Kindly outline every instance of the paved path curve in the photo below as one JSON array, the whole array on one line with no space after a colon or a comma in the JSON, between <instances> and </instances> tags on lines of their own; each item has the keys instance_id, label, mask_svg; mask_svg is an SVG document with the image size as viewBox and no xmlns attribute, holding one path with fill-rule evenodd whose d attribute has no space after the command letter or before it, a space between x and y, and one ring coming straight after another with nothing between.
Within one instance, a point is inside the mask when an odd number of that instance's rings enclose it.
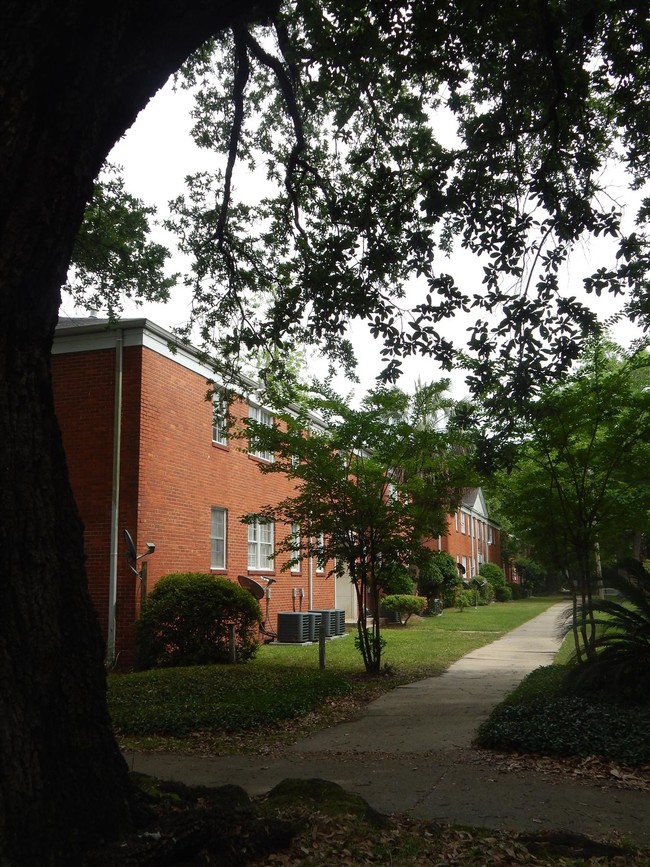
<instances>
[{"instance_id":1,"label":"paved path curve","mask_svg":"<svg viewBox=\"0 0 650 867\"><path fill-rule=\"evenodd\" d=\"M288 777L328 779L362 795L373 807L385 813L406 812L420 818L493 828L509 828L522 831L565 830L599 836L618 831L641 845L650 845L650 795L644 792L616 789L598 781L560 778L522 770L499 771L492 763L478 762L470 746L477 726L489 712L528 672L551 661L560 643L559 624L565 605L557 605L494 642L470 653L452 665L443 675L400 687L374 701L355 719L301 740L287 749L281 757L240 756L216 758L153 754L127 754L131 769L162 778L209 786L238 783L253 796L266 793L279 781Z\"/></svg>"}]
</instances>

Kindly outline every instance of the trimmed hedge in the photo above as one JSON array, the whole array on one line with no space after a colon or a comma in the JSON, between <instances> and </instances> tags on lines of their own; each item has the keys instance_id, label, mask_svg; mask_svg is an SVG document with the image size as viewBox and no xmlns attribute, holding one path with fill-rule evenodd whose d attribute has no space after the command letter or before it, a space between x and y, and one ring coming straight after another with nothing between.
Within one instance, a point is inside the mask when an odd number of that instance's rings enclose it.
<instances>
[{"instance_id":1,"label":"trimmed hedge","mask_svg":"<svg viewBox=\"0 0 650 867\"><path fill-rule=\"evenodd\" d=\"M204 573L173 573L161 578L147 598L136 626L136 659L138 669L229 662L229 624L235 624L237 660L246 660L254 656L258 646L257 634L262 615L258 602L248 591L227 579Z\"/></svg>"}]
</instances>

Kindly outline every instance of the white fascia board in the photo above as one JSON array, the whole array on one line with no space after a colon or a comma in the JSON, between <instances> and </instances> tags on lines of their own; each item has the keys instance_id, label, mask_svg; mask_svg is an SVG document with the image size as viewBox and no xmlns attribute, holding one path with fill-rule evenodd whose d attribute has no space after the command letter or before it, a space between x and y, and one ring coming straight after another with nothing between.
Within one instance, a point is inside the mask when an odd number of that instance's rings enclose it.
<instances>
[{"instance_id":1,"label":"white fascia board","mask_svg":"<svg viewBox=\"0 0 650 867\"><path fill-rule=\"evenodd\" d=\"M218 380L212 367L203 361L198 350L191 346L182 342L173 334L145 318L118 320L111 325L105 320L77 325L60 324L55 331L52 353L54 355L114 349L117 335L121 333L124 347L144 347L176 363L208 380L214 380L217 387L224 384ZM246 377L240 377L240 385L247 394L258 389L258 384Z\"/></svg>"}]
</instances>

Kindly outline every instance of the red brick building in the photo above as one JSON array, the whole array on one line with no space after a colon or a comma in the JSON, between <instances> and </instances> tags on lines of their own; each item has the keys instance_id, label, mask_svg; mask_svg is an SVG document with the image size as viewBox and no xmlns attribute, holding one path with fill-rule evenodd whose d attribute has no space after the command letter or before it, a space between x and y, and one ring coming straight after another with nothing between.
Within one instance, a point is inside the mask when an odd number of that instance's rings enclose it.
<instances>
[{"instance_id":1,"label":"red brick building","mask_svg":"<svg viewBox=\"0 0 650 867\"><path fill-rule=\"evenodd\" d=\"M499 525L490 519L481 488L468 488L464 492L461 504L455 514L448 516L447 533L432 542L433 549L450 553L465 572L466 581L479 574L481 563L488 562L498 565L508 575L507 564L503 560L501 541L501 531Z\"/></svg>"},{"instance_id":2,"label":"red brick building","mask_svg":"<svg viewBox=\"0 0 650 867\"><path fill-rule=\"evenodd\" d=\"M257 464L273 456L246 454L242 443L229 441L211 400L206 399L212 372L195 349L175 343L172 335L146 319L123 320L110 329L105 319L63 319L57 328L53 349L52 372L57 413L67 455L71 482L84 525L89 586L107 643L109 658L117 658L121 668L132 667L134 656L134 623L138 616L143 584L127 563L124 529L132 535L138 555L152 542L156 553L144 558L148 590L161 576L174 571L211 571L235 581L242 574L264 584L263 578L274 578L269 609L271 625L276 625L278 611L343 608L349 621L356 618L355 590L347 577L326 579L327 569L314 558L282 572L283 559L269 560L275 538L283 538L290 528L242 525L240 518L291 494L291 483L279 474L262 475ZM484 560L502 565L499 528L489 520L480 489L468 490L458 513L449 519L448 533L431 544L451 553L471 578ZM230 410L237 419L254 413L258 420L273 419L257 399L255 382L242 382L248 397Z\"/></svg>"},{"instance_id":3,"label":"red brick building","mask_svg":"<svg viewBox=\"0 0 650 867\"><path fill-rule=\"evenodd\" d=\"M68 460L71 482L84 524L88 578L110 655L118 656L121 668L133 664L133 626L140 606L141 580L128 568L123 530L130 532L138 554L145 551L150 541L156 546L154 555L146 558L149 590L162 575L176 571L209 571L236 580L240 574L256 579L273 578L269 618L275 624L277 611L346 607L344 598L337 607L335 580L326 578L322 564L306 561L286 572L280 571L283 561L268 560L275 539L287 535L286 527L245 526L239 518L290 494L291 483L278 474L263 475L256 464L265 458L245 454L241 442L229 443L206 395L211 372L193 349L179 345L172 350L173 336L145 319L124 320L110 330L103 319L73 319L60 322L54 341L52 368L56 406ZM249 399L232 407L234 417L266 412L256 400L254 383L250 382Z\"/></svg>"}]
</instances>

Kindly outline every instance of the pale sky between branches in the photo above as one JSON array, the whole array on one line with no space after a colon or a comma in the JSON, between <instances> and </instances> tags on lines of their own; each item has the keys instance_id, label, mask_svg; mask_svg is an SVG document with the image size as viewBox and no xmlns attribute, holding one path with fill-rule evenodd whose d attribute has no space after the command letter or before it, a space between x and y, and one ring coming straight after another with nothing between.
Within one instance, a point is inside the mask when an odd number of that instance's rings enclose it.
<instances>
[{"instance_id":1,"label":"pale sky between branches","mask_svg":"<svg viewBox=\"0 0 650 867\"><path fill-rule=\"evenodd\" d=\"M190 134L192 98L188 92L174 89L170 81L151 101L109 156L109 162L122 166L127 191L149 205L157 206L159 222L167 215L167 202L184 192L184 176L201 170L209 170L215 166L214 156L194 144ZM604 319L617 311L619 304L616 299L604 296L600 298L585 296L581 289L583 276L594 271L606 240L597 239L589 248L579 249L573 253L561 276L568 293L583 299ZM360 384L356 385L341 377L334 385L341 394L354 390L358 398L375 385L375 378L381 367L380 344L369 335L366 325L357 322L349 332L357 355ZM164 328L170 329L188 320L190 299L188 290L178 286L167 304L146 303L139 307L130 302L125 303L124 315L148 318ZM466 396L463 371L444 373L432 359L417 357L404 360L404 374L397 385L410 392L417 380L427 382L444 377L451 378L451 393L456 399ZM462 287L470 280L477 291L481 289L482 267L477 258L463 250L440 262L439 268L454 275ZM442 323L441 332L460 345L464 342L466 330L477 315L473 313ZM614 328L612 336L624 345L631 339L632 325L625 323ZM174 237L158 225L155 229L155 239L173 249ZM70 299L64 295L61 315L85 315L86 311L75 308ZM182 271L188 267L182 256L177 253L171 257L169 272ZM325 365L316 359L310 362L308 375L325 376ZM414 281L408 293L416 299L425 292L424 283L418 284ZM627 192L622 181L613 187L614 195L623 197Z\"/></svg>"}]
</instances>

